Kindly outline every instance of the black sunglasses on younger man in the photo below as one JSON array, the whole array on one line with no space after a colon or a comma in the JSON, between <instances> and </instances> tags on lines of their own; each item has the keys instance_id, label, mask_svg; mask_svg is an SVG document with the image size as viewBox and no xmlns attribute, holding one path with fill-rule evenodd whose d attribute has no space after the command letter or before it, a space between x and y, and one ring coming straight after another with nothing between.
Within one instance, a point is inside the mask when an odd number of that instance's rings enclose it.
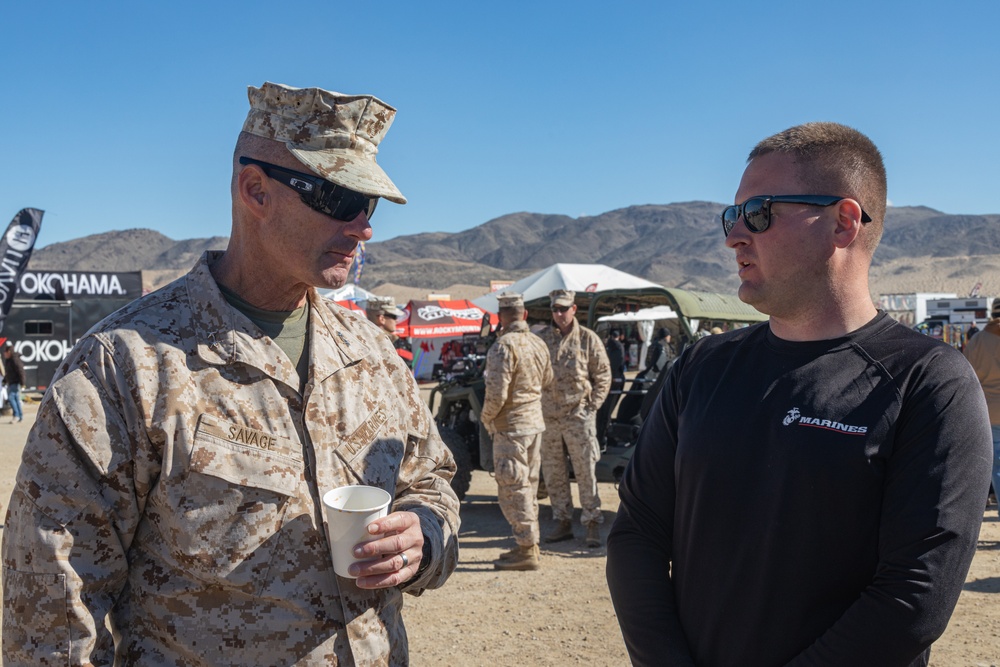
<instances>
[{"instance_id":1,"label":"black sunglasses on younger man","mask_svg":"<svg viewBox=\"0 0 1000 667\"><path fill-rule=\"evenodd\" d=\"M238 159L241 165L255 165L261 168L268 177L298 192L302 201L308 206L337 220L347 222L354 220L362 211L366 212L367 220L371 219L379 198L375 196L369 196L330 182L316 175L304 173L243 156Z\"/></svg>"},{"instance_id":2,"label":"black sunglasses on younger man","mask_svg":"<svg viewBox=\"0 0 1000 667\"><path fill-rule=\"evenodd\" d=\"M568 311L570 308L569 306L552 306L551 309L552 312L560 313L564 313Z\"/></svg>"},{"instance_id":3,"label":"black sunglasses on younger man","mask_svg":"<svg viewBox=\"0 0 1000 667\"><path fill-rule=\"evenodd\" d=\"M771 220L771 204L776 203L793 203L826 207L841 201L847 197L819 195L769 195L752 197L741 204L727 207L720 216L725 236L729 235L741 216L748 230L753 233L761 233L769 228ZM861 223L867 223L873 221L863 209Z\"/></svg>"}]
</instances>

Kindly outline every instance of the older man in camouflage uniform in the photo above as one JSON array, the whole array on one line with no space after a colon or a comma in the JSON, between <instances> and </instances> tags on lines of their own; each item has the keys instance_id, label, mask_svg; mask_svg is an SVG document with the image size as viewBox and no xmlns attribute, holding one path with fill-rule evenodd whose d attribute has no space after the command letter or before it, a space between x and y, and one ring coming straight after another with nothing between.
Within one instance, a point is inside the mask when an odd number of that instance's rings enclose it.
<instances>
[{"instance_id":1,"label":"older man in camouflage uniform","mask_svg":"<svg viewBox=\"0 0 1000 667\"><path fill-rule=\"evenodd\" d=\"M488 352L485 373L485 398L481 413L481 422L493 438L494 471L498 487L498 499L502 512L512 527L516 543L515 548L501 555L494 565L498 570L534 570L539 568L539 535L537 494L539 481L541 434L545 429L541 403L542 389L552 381L553 375L546 345L527 327L522 295L510 293L498 297L501 336Z\"/></svg>"},{"instance_id":2,"label":"older man in camouflage uniform","mask_svg":"<svg viewBox=\"0 0 1000 667\"><path fill-rule=\"evenodd\" d=\"M403 204L404 198L373 159L396 111L376 98L266 84L249 90L251 110L237 142L232 182L233 228L227 251L207 253L187 276L115 313L80 340L47 391L25 448L3 535L4 665L402 665L409 660L401 613L403 591L415 593L442 585L457 564L458 500L448 485L455 468L410 375L383 334L363 318L319 297L313 286L336 288L345 282L358 243L372 236L368 219L379 196ZM357 548L352 579L335 576L320 498L325 491L352 483L381 487L393 495L391 514L368 525L373 540Z\"/></svg>"},{"instance_id":3,"label":"older man in camouflage uniform","mask_svg":"<svg viewBox=\"0 0 1000 667\"><path fill-rule=\"evenodd\" d=\"M398 355L412 368L413 355L411 346L406 339L399 337L396 333L396 327L399 311L392 296L370 297L366 304L366 315L370 321L374 323L387 332Z\"/></svg>"},{"instance_id":4,"label":"older man in camouflage uniform","mask_svg":"<svg viewBox=\"0 0 1000 667\"><path fill-rule=\"evenodd\" d=\"M590 547L601 546L599 525L603 522L595 472L600 450L596 435L596 413L609 393L612 375L610 364L604 345L596 333L580 325L576 320L575 292L568 290L554 290L550 295L553 324L542 330L540 336L549 349L554 375L554 382L546 388L542 399L546 429L542 447L542 467L556 528L544 538L547 543L572 539L572 498L566 459L568 452L578 486L582 511L581 521L586 529L586 544Z\"/></svg>"}]
</instances>

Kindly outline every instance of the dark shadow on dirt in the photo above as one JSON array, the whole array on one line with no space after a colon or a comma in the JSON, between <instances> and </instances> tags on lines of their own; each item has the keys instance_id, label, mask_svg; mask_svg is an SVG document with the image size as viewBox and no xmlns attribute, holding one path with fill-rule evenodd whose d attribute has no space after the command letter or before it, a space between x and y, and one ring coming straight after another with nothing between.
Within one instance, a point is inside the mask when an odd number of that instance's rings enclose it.
<instances>
[{"instance_id":1,"label":"dark shadow on dirt","mask_svg":"<svg viewBox=\"0 0 1000 667\"><path fill-rule=\"evenodd\" d=\"M979 540L977 546L977 550L991 551L1000 550L1000 541L992 540Z\"/></svg>"},{"instance_id":2,"label":"dark shadow on dirt","mask_svg":"<svg viewBox=\"0 0 1000 667\"><path fill-rule=\"evenodd\" d=\"M963 590L982 593L1000 593L1000 577L988 577L988 578L969 581L963 586Z\"/></svg>"},{"instance_id":3,"label":"dark shadow on dirt","mask_svg":"<svg viewBox=\"0 0 1000 667\"><path fill-rule=\"evenodd\" d=\"M468 494L465 498L460 509L462 522L460 532L461 550L467 553L484 549L508 549L514 546L511 529L498 506L496 496ZM543 542L539 545L544 566L544 560L550 558L601 558L606 556L606 537L615 518L615 511L602 511L603 519L600 529L602 545L596 548L589 548L584 544L585 530L580 521L581 509L574 510L573 523L574 539L551 543ZM494 572L492 561L485 562L472 558L464 558L460 556L459 571ZM551 519L551 507L544 501L540 505L540 531L543 536L554 529L556 523Z\"/></svg>"}]
</instances>

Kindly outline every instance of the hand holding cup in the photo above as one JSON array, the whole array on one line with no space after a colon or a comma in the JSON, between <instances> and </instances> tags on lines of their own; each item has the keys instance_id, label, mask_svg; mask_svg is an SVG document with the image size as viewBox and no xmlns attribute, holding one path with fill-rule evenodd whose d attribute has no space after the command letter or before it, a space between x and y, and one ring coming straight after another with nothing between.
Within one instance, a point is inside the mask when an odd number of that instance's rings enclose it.
<instances>
[{"instance_id":1,"label":"hand holding cup","mask_svg":"<svg viewBox=\"0 0 1000 667\"><path fill-rule=\"evenodd\" d=\"M424 538L420 525L420 517L415 512L401 511L392 513L369 524L368 534L381 537L357 545L354 551L355 558L359 559L349 568L357 578L355 583L359 588L374 589L401 585L413 577L419 568L422 557Z\"/></svg>"}]
</instances>

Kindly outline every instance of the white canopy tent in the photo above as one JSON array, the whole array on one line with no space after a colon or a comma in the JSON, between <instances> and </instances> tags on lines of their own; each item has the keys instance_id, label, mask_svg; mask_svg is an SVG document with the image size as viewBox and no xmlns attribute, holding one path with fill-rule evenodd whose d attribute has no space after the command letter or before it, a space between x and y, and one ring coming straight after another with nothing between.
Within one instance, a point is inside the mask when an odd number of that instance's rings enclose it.
<instances>
[{"instance_id":1,"label":"white canopy tent","mask_svg":"<svg viewBox=\"0 0 1000 667\"><path fill-rule=\"evenodd\" d=\"M336 301L353 301L363 306L369 298L376 295L352 283L348 283L337 289L317 289L318 293L325 298Z\"/></svg>"},{"instance_id":2,"label":"white canopy tent","mask_svg":"<svg viewBox=\"0 0 1000 667\"><path fill-rule=\"evenodd\" d=\"M598 322L619 323L631 323L636 326L642 340L642 346L639 356L638 368L641 372L645 367L645 359L656 322L659 321L677 318L677 313L667 305L641 309L637 311L619 313L598 318Z\"/></svg>"},{"instance_id":3,"label":"white canopy tent","mask_svg":"<svg viewBox=\"0 0 1000 667\"><path fill-rule=\"evenodd\" d=\"M652 322L669 319L676 318L677 314L669 306L663 305L650 308L646 308L636 311L619 313L602 317L597 320L600 322L640 322L647 321Z\"/></svg>"},{"instance_id":4,"label":"white canopy tent","mask_svg":"<svg viewBox=\"0 0 1000 667\"><path fill-rule=\"evenodd\" d=\"M617 289L638 289L660 286L657 284L602 264L555 264L514 283L500 292L486 294L471 301L488 312L498 312L497 294L504 292L522 293L525 303L545 297L552 291L558 289L566 289L578 292L593 292Z\"/></svg>"}]
</instances>

